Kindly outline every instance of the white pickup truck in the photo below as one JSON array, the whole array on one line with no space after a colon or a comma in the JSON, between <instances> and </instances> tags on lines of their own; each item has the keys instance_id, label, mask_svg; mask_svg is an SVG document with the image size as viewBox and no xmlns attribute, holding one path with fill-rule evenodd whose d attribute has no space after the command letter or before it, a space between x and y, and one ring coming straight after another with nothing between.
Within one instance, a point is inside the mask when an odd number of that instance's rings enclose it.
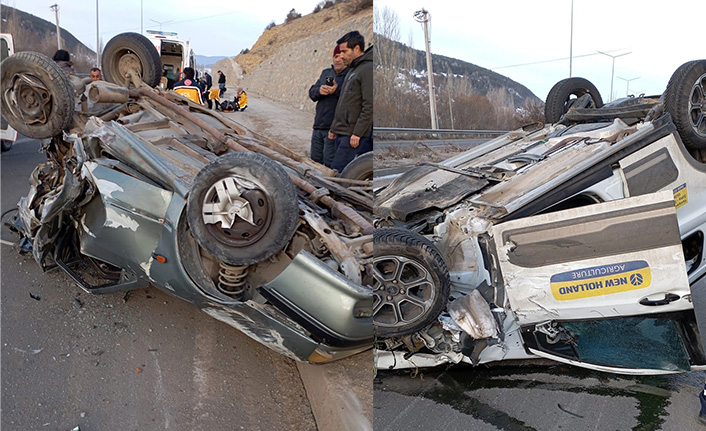
<instances>
[{"instance_id":1,"label":"white pickup truck","mask_svg":"<svg viewBox=\"0 0 706 431\"><path fill-rule=\"evenodd\" d=\"M11 149L13 144L17 138L17 131L8 125L3 117L0 122L0 134L1 148L3 152ZM14 47L12 34L7 33L0 33L0 62L14 53Z\"/></svg>"}]
</instances>

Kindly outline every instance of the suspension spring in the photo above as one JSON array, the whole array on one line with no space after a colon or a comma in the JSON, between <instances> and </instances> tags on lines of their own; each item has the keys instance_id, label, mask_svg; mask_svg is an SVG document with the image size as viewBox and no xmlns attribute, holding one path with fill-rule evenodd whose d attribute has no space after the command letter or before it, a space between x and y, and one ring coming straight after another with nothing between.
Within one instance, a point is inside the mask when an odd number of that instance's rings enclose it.
<instances>
[{"instance_id":1,"label":"suspension spring","mask_svg":"<svg viewBox=\"0 0 706 431\"><path fill-rule=\"evenodd\" d=\"M218 279L218 287L220 291L228 295L234 296L238 296L243 294L246 288L246 278L248 274L248 265L238 266L231 265L221 262L220 263L220 267Z\"/></svg>"}]
</instances>

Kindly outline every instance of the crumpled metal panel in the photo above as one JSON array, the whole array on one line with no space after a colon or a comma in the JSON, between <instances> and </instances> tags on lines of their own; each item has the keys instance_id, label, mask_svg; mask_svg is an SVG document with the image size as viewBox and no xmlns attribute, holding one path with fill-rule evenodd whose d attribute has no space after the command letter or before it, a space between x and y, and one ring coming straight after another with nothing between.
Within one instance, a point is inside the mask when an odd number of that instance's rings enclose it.
<instances>
[{"instance_id":1,"label":"crumpled metal panel","mask_svg":"<svg viewBox=\"0 0 706 431\"><path fill-rule=\"evenodd\" d=\"M306 251L301 251L281 274L262 288L272 295L300 316L347 341L358 341L371 340L373 336L372 313L372 290L364 288L339 275Z\"/></svg>"},{"instance_id":2,"label":"crumpled metal panel","mask_svg":"<svg viewBox=\"0 0 706 431\"><path fill-rule=\"evenodd\" d=\"M380 217L389 217L403 221L412 213L426 209L437 208L442 210L460 201L464 198L488 185L487 180L477 178L436 168L431 166L421 166L413 169L395 180L376 200L375 212Z\"/></svg>"},{"instance_id":3,"label":"crumpled metal panel","mask_svg":"<svg viewBox=\"0 0 706 431\"><path fill-rule=\"evenodd\" d=\"M497 336L498 332L498 327L496 321L492 315L488 303L477 290L473 290L467 295L462 296L451 302L448 306L448 311L451 317L458 326L474 339L483 339Z\"/></svg>"}]
</instances>

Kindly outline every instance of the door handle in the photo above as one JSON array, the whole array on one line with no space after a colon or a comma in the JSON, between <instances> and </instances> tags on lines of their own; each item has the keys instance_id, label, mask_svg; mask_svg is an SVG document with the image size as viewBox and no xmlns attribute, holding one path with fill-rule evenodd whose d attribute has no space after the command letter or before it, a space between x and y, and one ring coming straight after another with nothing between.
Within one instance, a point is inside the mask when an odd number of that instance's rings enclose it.
<instances>
[{"instance_id":1,"label":"door handle","mask_svg":"<svg viewBox=\"0 0 706 431\"><path fill-rule=\"evenodd\" d=\"M666 293L663 299L653 300L646 297L640 300L639 303L646 306L655 306L666 305L672 302L679 300L681 296L671 293Z\"/></svg>"}]
</instances>

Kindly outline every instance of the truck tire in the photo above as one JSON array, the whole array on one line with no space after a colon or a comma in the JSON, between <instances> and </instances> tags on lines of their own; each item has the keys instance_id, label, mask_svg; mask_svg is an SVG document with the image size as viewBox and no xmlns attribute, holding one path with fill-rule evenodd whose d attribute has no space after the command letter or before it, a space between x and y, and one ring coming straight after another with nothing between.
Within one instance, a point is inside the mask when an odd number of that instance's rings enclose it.
<instances>
[{"instance_id":1,"label":"truck tire","mask_svg":"<svg viewBox=\"0 0 706 431\"><path fill-rule=\"evenodd\" d=\"M131 81L127 78L126 73L130 70L136 70L143 81L151 87L155 87L160 83L162 68L160 56L152 42L143 35L136 33L123 33L117 35L110 40L104 49L102 57L103 75L105 80L125 87L133 86Z\"/></svg>"},{"instance_id":2,"label":"truck tire","mask_svg":"<svg viewBox=\"0 0 706 431\"><path fill-rule=\"evenodd\" d=\"M42 54L34 52L20 52L5 59L0 65L0 85L2 101L2 115L9 125L20 134L33 139L44 139L54 137L70 126L74 111L74 90L69 78L55 62Z\"/></svg>"}]
</instances>

